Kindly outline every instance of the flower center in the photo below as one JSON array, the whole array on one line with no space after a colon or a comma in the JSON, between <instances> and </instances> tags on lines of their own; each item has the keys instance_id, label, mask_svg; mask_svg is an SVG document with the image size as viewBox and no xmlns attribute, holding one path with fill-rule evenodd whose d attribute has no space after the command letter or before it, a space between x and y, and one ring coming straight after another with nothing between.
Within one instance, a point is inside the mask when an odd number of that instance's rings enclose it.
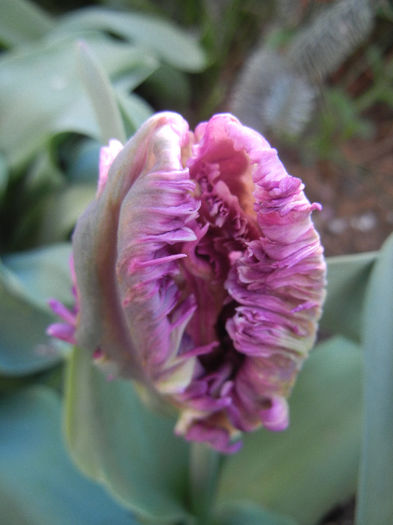
<instances>
[{"instance_id":1,"label":"flower center","mask_svg":"<svg viewBox=\"0 0 393 525\"><path fill-rule=\"evenodd\" d=\"M231 265L244 251L249 243L257 234L253 219L249 212L249 202L246 211L242 206L238 194L243 197L243 183L228 183L245 172L251 180L243 155L231 165L226 159L216 162L200 161L190 168L190 174L197 186L197 194L200 202L199 215L192 225L198 240L184 248L188 256L181 261L186 283L186 292L195 296L197 308L185 331L192 339L196 346L202 346L214 342L218 343L216 349L199 360L210 370L215 369L215 363L222 361L222 353L225 352L227 363L229 354L233 354L233 360L237 362L239 357L225 328L225 323L228 317L232 316L236 305L226 291L225 284Z\"/></svg>"}]
</instances>

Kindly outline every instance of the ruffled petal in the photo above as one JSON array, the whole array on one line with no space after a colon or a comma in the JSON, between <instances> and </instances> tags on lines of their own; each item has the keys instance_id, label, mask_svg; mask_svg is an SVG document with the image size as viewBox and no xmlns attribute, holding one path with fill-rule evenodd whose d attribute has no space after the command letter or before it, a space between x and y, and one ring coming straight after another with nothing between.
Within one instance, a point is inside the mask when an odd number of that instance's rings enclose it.
<instances>
[{"instance_id":1,"label":"ruffled petal","mask_svg":"<svg viewBox=\"0 0 393 525\"><path fill-rule=\"evenodd\" d=\"M196 359L190 356L186 358L180 355L184 331L196 308L195 301L192 295L184 296L180 261L188 256L182 250L185 243L196 241L196 237L190 226L198 215L199 202L192 196L196 186L190 179L188 170L182 167L182 149L190 138L186 127L181 135L171 125L162 127L153 138L158 144L152 144L152 152L155 148L161 153L151 164L149 172L140 175L124 198L120 212L118 230L117 278L120 296L135 349L156 388L163 394L185 390L192 378Z\"/></svg>"},{"instance_id":2,"label":"ruffled petal","mask_svg":"<svg viewBox=\"0 0 393 525\"><path fill-rule=\"evenodd\" d=\"M232 115L217 115L196 128L192 159L188 163L192 177L201 187L201 210L209 224L209 229L199 244L199 253L208 256L212 269L217 260L217 253L224 254L218 262L226 269L225 287L227 295L224 301L234 313L227 316L225 327L234 349L221 358L228 359L230 354L233 364L221 380L221 389L213 391L208 382L202 394L191 395L186 404L191 408L190 415L184 418L181 426L185 435L193 436L201 433L201 428L206 427L209 435L212 428L231 433L228 428L250 431L262 425L271 430L283 430L288 424L288 397L303 361L314 344L317 326L325 294L325 277L326 269L320 239L311 222L311 212L320 209L320 204L310 204L303 192L303 185L300 180L289 175L278 158L277 153L259 133L241 125ZM214 409L224 399L230 399L229 403L224 402L220 417L212 416ZM227 220L232 215L243 226L239 231ZM199 385L204 383L203 373L197 379ZM224 235L227 230L231 238L228 243Z\"/></svg>"},{"instance_id":3,"label":"ruffled petal","mask_svg":"<svg viewBox=\"0 0 393 525\"><path fill-rule=\"evenodd\" d=\"M138 196L142 185L153 187L156 180L168 182L173 191L168 190L171 200L176 192L187 190L176 187L176 180L183 181L182 168L179 158L181 143L188 141L188 125L179 115L168 113L160 113L148 120L123 148L112 163L104 189L90 205L79 220L73 238L73 246L76 276L80 298L80 309L76 332L76 340L80 346L93 352L97 348L101 348L107 358L116 362L122 375L150 383L138 343L139 336L130 331L129 314L123 305L123 301L130 298L130 293L138 294L138 282L133 292L124 293L124 286L119 281L119 267L123 268L126 260L126 275L132 262L125 254L121 231L125 228L119 224L127 214L132 198L128 193ZM136 213L137 221L132 226L134 233L143 230L147 237L155 237L141 247L141 251L155 249L156 234L168 235L168 226L172 219L158 212L154 214L153 209L158 203L150 201L144 210L151 215L152 221ZM154 172L171 173L172 169L179 175L160 178L148 175ZM144 269L153 279L158 267L163 268L163 264ZM190 232L186 230L173 235L191 236ZM168 133L171 134L174 150L167 140ZM185 220L178 220L180 227L176 230L182 230ZM191 181L185 181L186 188L190 187ZM141 324L137 331L146 328ZM147 260L139 256L138 261ZM172 286L167 282L166 290ZM158 189L153 194L161 193ZM122 262L118 264L119 256Z\"/></svg>"},{"instance_id":4,"label":"ruffled petal","mask_svg":"<svg viewBox=\"0 0 393 525\"><path fill-rule=\"evenodd\" d=\"M260 134L242 125L233 115L221 114L198 126L193 135L181 116L174 113L160 113L149 119L124 147L114 141L101 150L99 184L96 198L79 220L73 237L75 309L69 310L55 300L50 307L64 321L48 328L50 335L75 343L91 352L93 360L111 377L117 374L136 380L139 388L172 404L180 412L175 432L192 441L202 441L224 453L233 453L241 447L240 434L261 427L276 431L285 429L289 422L288 397L304 360L314 343L325 292L325 264L320 240L311 221L311 213L321 207L306 200L301 181L289 175L278 158L277 153Z\"/></svg>"},{"instance_id":5,"label":"ruffled petal","mask_svg":"<svg viewBox=\"0 0 393 525\"><path fill-rule=\"evenodd\" d=\"M234 316L227 321L226 327L237 351L247 356L235 379L235 402L245 421L254 420L256 427L261 423L255 416L258 401L262 406L266 401L288 396L302 362L314 344L317 327L325 294L325 277L326 269L320 239L311 222L311 212L321 207L317 204L310 204L304 195L301 181L287 174L275 151L264 142L256 138L250 142L237 130L233 135L238 147L247 152L251 162L255 162L252 174L254 185L254 207L260 232L258 238L248 243L247 248L231 267L226 284L227 291L237 304ZM262 418L262 422L268 427L272 425ZM250 399L254 402L249 406Z\"/></svg>"}]
</instances>

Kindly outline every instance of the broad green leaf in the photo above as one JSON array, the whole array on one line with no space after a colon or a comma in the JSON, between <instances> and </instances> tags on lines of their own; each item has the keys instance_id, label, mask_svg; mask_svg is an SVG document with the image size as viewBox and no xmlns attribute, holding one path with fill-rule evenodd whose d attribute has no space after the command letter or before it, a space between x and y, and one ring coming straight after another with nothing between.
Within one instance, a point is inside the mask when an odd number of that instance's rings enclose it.
<instances>
[{"instance_id":1,"label":"broad green leaf","mask_svg":"<svg viewBox=\"0 0 393 525\"><path fill-rule=\"evenodd\" d=\"M329 510L355 492L360 441L361 411L361 351L357 345L340 337L319 344L312 353L300 375L290 402L291 412L291 423L289 429L281 433L275 433L262 430L245 436L243 449L236 455L227 458L224 464L218 494L218 501L249 500L272 511L291 516L303 525L313 525Z\"/></svg>"},{"instance_id":2,"label":"broad green leaf","mask_svg":"<svg viewBox=\"0 0 393 525\"><path fill-rule=\"evenodd\" d=\"M66 391L66 427L67 439L71 453L77 463L86 474L104 483L111 493L126 506L147 519L180 520L186 516L188 449L186 443L173 435L173 420L156 414L144 407L133 389L131 382L120 379L109 381L102 372L93 364L89 353L79 349L75 349L69 364L69 370Z\"/></svg>"},{"instance_id":3,"label":"broad green leaf","mask_svg":"<svg viewBox=\"0 0 393 525\"><path fill-rule=\"evenodd\" d=\"M152 57L146 58L145 56L145 60L136 65L131 69L123 71L114 78L113 83L116 89L116 91L121 90L126 93L128 93L137 87L151 75L159 66L159 62Z\"/></svg>"},{"instance_id":4,"label":"broad green leaf","mask_svg":"<svg viewBox=\"0 0 393 525\"><path fill-rule=\"evenodd\" d=\"M87 206L95 196L96 192L96 183L81 183L70 185L64 189L54 193L47 200L46 206L42 213L43 217L40 226L40 230L37 235L39 243L45 243L60 242L66 238L72 231L77 220Z\"/></svg>"},{"instance_id":5,"label":"broad green leaf","mask_svg":"<svg viewBox=\"0 0 393 525\"><path fill-rule=\"evenodd\" d=\"M75 38L68 37L63 39L49 42L45 41L4 55L0 60L0 105L2 112L0 123L0 149L5 152L8 163L14 166L24 162L48 141L55 134L63 132L77 132L99 139L99 131L95 116L82 84L78 70ZM128 44L97 35L92 35L84 39L102 64L107 75L111 78L121 77L124 81L130 78L133 84L137 83L138 74L141 81L146 77L146 66L154 70L156 62L148 53ZM129 76L134 70L135 76Z\"/></svg>"},{"instance_id":6,"label":"broad green leaf","mask_svg":"<svg viewBox=\"0 0 393 525\"><path fill-rule=\"evenodd\" d=\"M144 49L148 50L158 57L176 68L192 72L201 71L207 63L203 52L195 38L168 21L134 12L117 12L107 9L94 7L77 11L63 18L54 31L55 34L68 34L75 32L90 30L107 31L129 41Z\"/></svg>"},{"instance_id":7,"label":"broad green leaf","mask_svg":"<svg viewBox=\"0 0 393 525\"><path fill-rule=\"evenodd\" d=\"M3 263L6 269L13 273L16 292L19 284L19 293L33 304L46 309L48 298L55 297L68 304L72 304L73 300L71 293L71 289L70 270L69 266L71 253L71 248L70 244L64 243L29 251L10 255L3 257Z\"/></svg>"},{"instance_id":8,"label":"broad green leaf","mask_svg":"<svg viewBox=\"0 0 393 525\"><path fill-rule=\"evenodd\" d=\"M122 92L118 92L117 95L128 135L131 136L141 125L144 122L152 115L153 111L151 107L141 98L133 94L128 95Z\"/></svg>"},{"instance_id":9,"label":"broad green leaf","mask_svg":"<svg viewBox=\"0 0 393 525\"><path fill-rule=\"evenodd\" d=\"M100 130L102 143L106 144L111 138L115 138L124 143L126 139L124 128L114 92L109 79L105 71L100 62L88 46L85 41L79 41L78 47L80 67L79 69L90 100L93 106Z\"/></svg>"},{"instance_id":10,"label":"broad green leaf","mask_svg":"<svg viewBox=\"0 0 393 525\"><path fill-rule=\"evenodd\" d=\"M59 398L53 391L45 387L37 387L24 390L17 394L1 396L0 401L0 509L1 523L9 525L68 525L72 524L95 525L113 523L121 525L132 525L137 523L126 509L119 506L106 494L102 488L81 476L68 457L63 444L61 433L61 406Z\"/></svg>"},{"instance_id":11,"label":"broad green leaf","mask_svg":"<svg viewBox=\"0 0 393 525\"><path fill-rule=\"evenodd\" d=\"M48 313L42 311L27 301L10 291L4 281L4 273L0 270L0 373L8 375L21 375L29 373L33 373L51 366L58 361L59 357L48 341L45 331L48 325L54 320Z\"/></svg>"},{"instance_id":12,"label":"broad green leaf","mask_svg":"<svg viewBox=\"0 0 393 525\"><path fill-rule=\"evenodd\" d=\"M364 377L364 397L365 407L362 450L358 496L357 525L384 525L391 522L393 515L393 422L392 411L393 389L393 235L391 235L382 248L372 271L367 292L364 322L364 346L365 354Z\"/></svg>"},{"instance_id":13,"label":"broad green leaf","mask_svg":"<svg viewBox=\"0 0 393 525\"><path fill-rule=\"evenodd\" d=\"M27 0L1 0L0 9L0 42L7 47L12 47L35 40L41 37L53 28L53 22L49 15L47 14L34 3Z\"/></svg>"},{"instance_id":14,"label":"broad green leaf","mask_svg":"<svg viewBox=\"0 0 393 525\"><path fill-rule=\"evenodd\" d=\"M0 373L12 375L20 375L36 372L51 366L59 360L59 353L55 351L45 333L47 327L54 319L46 304L48 298L55 297L67 303L72 303L70 291L71 287L68 267L71 248L67 245L60 245L5 257L0 267Z\"/></svg>"},{"instance_id":15,"label":"broad green leaf","mask_svg":"<svg viewBox=\"0 0 393 525\"><path fill-rule=\"evenodd\" d=\"M239 502L235 503L231 503L218 510L217 515L212 525L296 525L296 522L292 519L285 516L270 512L255 504L247 502Z\"/></svg>"},{"instance_id":16,"label":"broad green leaf","mask_svg":"<svg viewBox=\"0 0 393 525\"><path fill-rule=\"evenodd\" d=\"M365 253L333 257L328 258L328 277L327 296L320 325L321 330L333 335L341 334L359 343L361 337L362 319L362 315L365 293L371 269L377 257L377 252L367 252Z\"/></svg>"}]
</instances>

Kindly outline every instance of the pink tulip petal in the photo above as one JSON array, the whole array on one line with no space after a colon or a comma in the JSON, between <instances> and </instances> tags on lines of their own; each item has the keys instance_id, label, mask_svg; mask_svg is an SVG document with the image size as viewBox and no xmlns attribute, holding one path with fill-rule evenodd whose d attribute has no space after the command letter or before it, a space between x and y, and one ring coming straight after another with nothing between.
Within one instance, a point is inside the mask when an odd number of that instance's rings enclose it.
<instances>
[{"instance_id":1,"label":"pink tulip petal","mask_svg":"<svg viewBox=\"0 0 393 525\"><path fill-rule=\"evenodd\" d=\"M75 268L74 285L76 304L72 312L56 301L51 302L52 310L66 322L47 329L52 336L75 341L91 353L96 363L112 373L137 380L148 392L162 396L180 412L176 432L188 440L204 442L224 453L235 453L242 444L232 438L262 426L276 431L285 429L289 421L287 400L303 362L314 343L325 292L325 264L320 240L311 221L312 211L321 209L319 204L310 204L304 195L302 182L287 173L276 152L263 137L228 114L216 115L190 132L184 118L174 113L159 113L147 121L125 146L113 141L101 150L99 184L96 198L78 222L73 240Z\"/></svg>"}]
</instances>

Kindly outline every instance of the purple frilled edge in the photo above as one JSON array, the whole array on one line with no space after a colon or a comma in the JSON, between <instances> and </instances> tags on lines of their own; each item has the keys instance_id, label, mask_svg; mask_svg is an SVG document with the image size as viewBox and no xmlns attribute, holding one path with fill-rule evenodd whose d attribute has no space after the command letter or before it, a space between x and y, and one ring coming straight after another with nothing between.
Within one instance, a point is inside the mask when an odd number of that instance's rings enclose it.
<instances>
[{"instance_id":1,"label":"purple frilled edge","mask_svg":"<svg viewBox=\"0 0 393 525\"><path fill-rule=\"evenodd\" d=\"M99 183L96 198L78 221L73 239L73 274L75 306L72 312L53 299L50 307L64 322L51 325L47 333L89 350L95 362L111 373L135 380L145 390L176 407L179 415L174 432L192 441L205 442L223 453L233 453L241 447L240 434L262 427L272 430L284 430L288 424L287 399L299 370L313 344L325 294L325 264L320 240L311 221L311 211L320 209L319 204L310 204L303 192L303 183L286 172L275 151L263 137L228 114L219 114L200 124L192 134L181 115L167 112L152 116L124 146L114 139L101 150Z\"/></svg>"}]
</instances>

